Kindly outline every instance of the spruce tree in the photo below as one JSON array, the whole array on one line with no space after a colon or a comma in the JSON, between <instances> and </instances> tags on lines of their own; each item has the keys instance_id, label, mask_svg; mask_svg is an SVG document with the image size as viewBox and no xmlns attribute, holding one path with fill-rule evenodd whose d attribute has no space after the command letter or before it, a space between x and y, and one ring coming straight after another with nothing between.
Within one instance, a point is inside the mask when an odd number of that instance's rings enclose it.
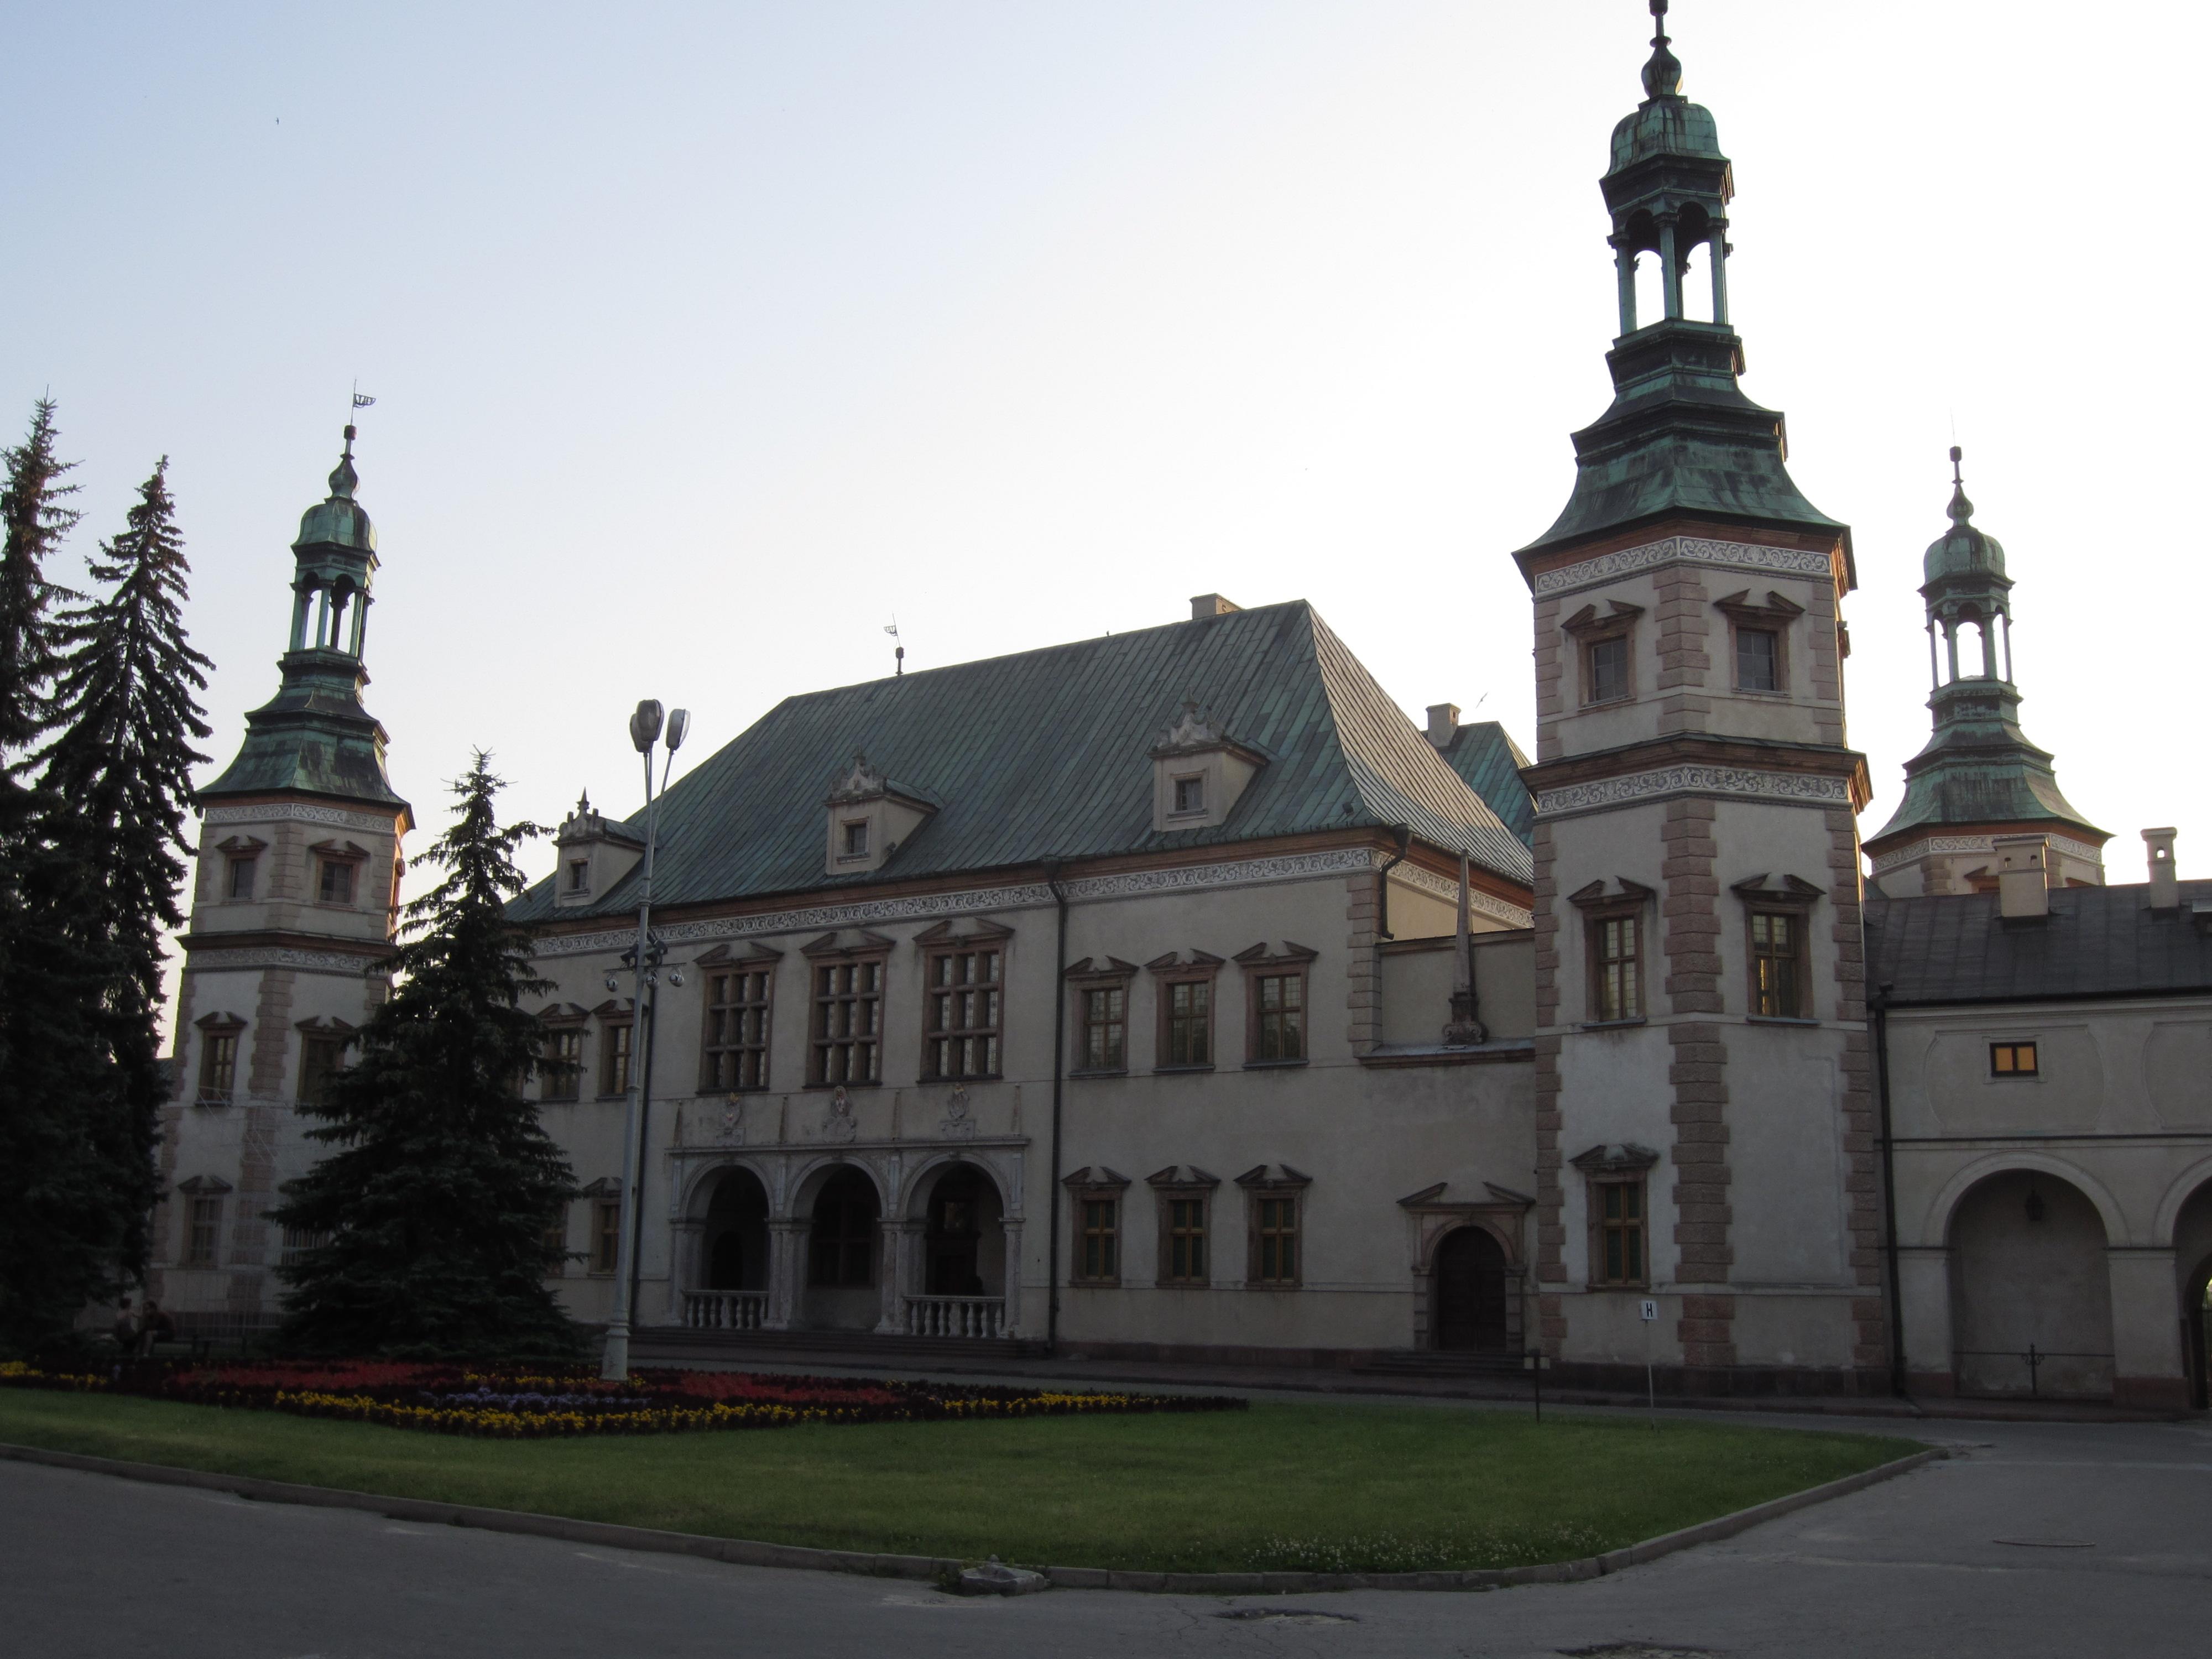
<instances>
[{"instance_id":1,"label":"spruce tree","mask_svg":"<svg viewBox=\"0 0 2212 1659\"><path fill-rule=\"evenodd\" d=\"M149 1251L148 1224L156 1194L155 1151L168 1079L160 1060L159 1018L166 932L183 924L177 897L185 876L191 767L206 760L191 744L210 733L193 693L204 689L209 660L187 643L181 612L189 570L167 487L166 456L146 482L121 533L106 543L88 569L105 592L66 608L58 617L59 665L50 708L57 731L41 752L47 854L69 866L70 909L57 921L76 933L83 967L106 975L89 1011L106 1066L97 1093L81 1106L90 1149L106 1169L107 1223L114 1230L117 1264L125 1277L143 1276Z\"/></svg>"},{"instance_id":2,"label":"spruce tree","mask_svg":"<svg viewBox=\"0 0 2212 1659\"><path fill-rule=\"evenodd\" d=\"M46 563L81 515L65 503L77 486L62 482L75 464L58 459L54 400L44 397L36 404L25 441L0 454L7 472L4 488L0 488L0 528L4 528L4 545L0 545L0 763L11 778L20 772L27 752L46 726L46 696L55 671L58 651L53 606L73 596L50 580Z\"/></svg>"},{"instance_id":3,"label":"spruce tree","mask_svg":"<svg viewBox=\"0 0 2212 1659\"><path fill-rule=\"evenodd\" d=\"M323 1103L300 1109L322 1122L308 1134L334 1149L288 1188L271 1220L322 1239L280 1273L290 1285L280 1338L300 1352L487 1358L577 1354L581 1337L544 1281L563 1255L548 1239L549 1223L574 1194L574 1174L519 1087L540 1065L541 1027L521 1000L552 988L532 972L526 931L508 921L505 902L525 885L514 849L544 830L527 822L499 827L494 801L502 785L480 750L470 772L453 784L459 817L417 865L434 862L447 872L443 884L406 910L417 935L402 945L392 964L399 982L361 1030L357 1060L330 1079Z\"/></svg>"}]
</instances>

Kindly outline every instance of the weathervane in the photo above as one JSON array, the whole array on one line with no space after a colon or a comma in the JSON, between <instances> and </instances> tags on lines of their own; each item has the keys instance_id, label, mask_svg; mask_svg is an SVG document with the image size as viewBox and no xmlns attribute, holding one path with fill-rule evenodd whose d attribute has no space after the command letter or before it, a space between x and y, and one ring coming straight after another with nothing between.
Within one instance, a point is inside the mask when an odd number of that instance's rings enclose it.
<instances>
[{"instance_id":1,"label":"weathervane","mask_svg":"<svg viewBox=\"0 0 2212 1659\"><path fill-rule=\"evenodd\" d=\"M905 651L897 623L894 617L893 622L886 626L884 631L889 635L900 641L896 647L895 658L895 677L902 676Z\"/></svg>"}]
</instances>

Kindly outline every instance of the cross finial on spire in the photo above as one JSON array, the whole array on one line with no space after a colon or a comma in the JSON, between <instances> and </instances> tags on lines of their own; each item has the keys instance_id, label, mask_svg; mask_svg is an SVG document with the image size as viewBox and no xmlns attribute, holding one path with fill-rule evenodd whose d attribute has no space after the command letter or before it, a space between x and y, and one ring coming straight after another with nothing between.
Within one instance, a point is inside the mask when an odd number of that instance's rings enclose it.
<instances>
[{"instance_id":1,"label":"cross finial on spire","mask_svg":"<svg viewBox=\"0 0 2212 1659\"><path fill-rule=\"evenodd\" d=\"M1652 55L1641 73L1648 97L1674 96L1678 93L1681 77L1681 65L1668 49L1670 40L1664 26L1669 0L1650 0L1650 11L1655 21Z\"/></svg>"}]
</instances>

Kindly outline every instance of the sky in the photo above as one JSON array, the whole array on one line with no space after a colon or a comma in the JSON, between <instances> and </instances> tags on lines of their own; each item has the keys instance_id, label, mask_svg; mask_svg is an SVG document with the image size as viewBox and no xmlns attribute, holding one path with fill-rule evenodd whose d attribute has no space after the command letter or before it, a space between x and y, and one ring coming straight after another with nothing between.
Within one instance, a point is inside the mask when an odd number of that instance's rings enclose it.
<instances>
[{"instance_id":1,"label":"sky","mask_svg":"<svg viewBox=\"0 0 2212 1659\"><path fill-rule=\"evenodd\" d=\"M210 780L276 686L298 515L322 495L357 380L359 494L380 534L367 695L428 846L475 745L493 752L509 814L555 823L580 791L625 814L641 799L626 716L647 696L694 711L680 775L788 696L890 672L895 618L915 670L1180 619L1192 594L1311 601L1411 714L1447 699L1534 746L1528 593L1509 555L1549 526L1572 483L1571 433L1603 411L1614 294L1598 178L1650 48L1643 0L1218 0L568 5L9 4L0 57L2 428L51 391L82 488L76 556L118 529L137 485L165 453L193 565L190 629L210 657ZM1849 735L1870 758L1876 831L1929 726L1918 559L1943 526L1954 441L1983 527L2008 549L2023 720L2078 809L2110 832L2112 878L2142 880L2142 827L2178 824L2183 874L2212 869L2212 796L2194 654L2177 623L2212 602L2194 495L2206 434L2195 160L2212 11L2201 5L1679 0L1669 22L1687 94L1712 110L1736 171L1729 289L1754 400L1787 412L1791 474L1814 504L1855 529Z\"/></svg>"}]
</instances>

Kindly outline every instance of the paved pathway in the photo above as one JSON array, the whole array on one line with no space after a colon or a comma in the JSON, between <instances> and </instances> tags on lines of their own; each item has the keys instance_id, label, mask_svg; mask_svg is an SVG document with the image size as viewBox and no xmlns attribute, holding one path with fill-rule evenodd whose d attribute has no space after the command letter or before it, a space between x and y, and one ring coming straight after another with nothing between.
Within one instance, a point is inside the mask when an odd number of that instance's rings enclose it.
<instances>
[{"instance_id":1,"label":"paved pathway","mask_svg":"<svg viewBox=\"0 0 2212 1659\"><path fill-rule=\"evenodd\" d=\"M1060 1590L1012 1601L962 1601L916 1585L718 1565L288 1506L0 1462L0 1651L64 1659L157 1653L167 1659L691 1659L793 1656L845 1659L944 1654L992 1659L1175 1656L1607 1656L1613 1659L1686 1659L1700 1654L2039 1659L2041 1656L2201 1656L2212 1650L2212 1424L1943 1424L1923 1431L1971 1446L1964 1455L1709 1547L1590 1583L1471 1595L1381 1593L1223 1601Z\"/></svg>"}]
</instances>

